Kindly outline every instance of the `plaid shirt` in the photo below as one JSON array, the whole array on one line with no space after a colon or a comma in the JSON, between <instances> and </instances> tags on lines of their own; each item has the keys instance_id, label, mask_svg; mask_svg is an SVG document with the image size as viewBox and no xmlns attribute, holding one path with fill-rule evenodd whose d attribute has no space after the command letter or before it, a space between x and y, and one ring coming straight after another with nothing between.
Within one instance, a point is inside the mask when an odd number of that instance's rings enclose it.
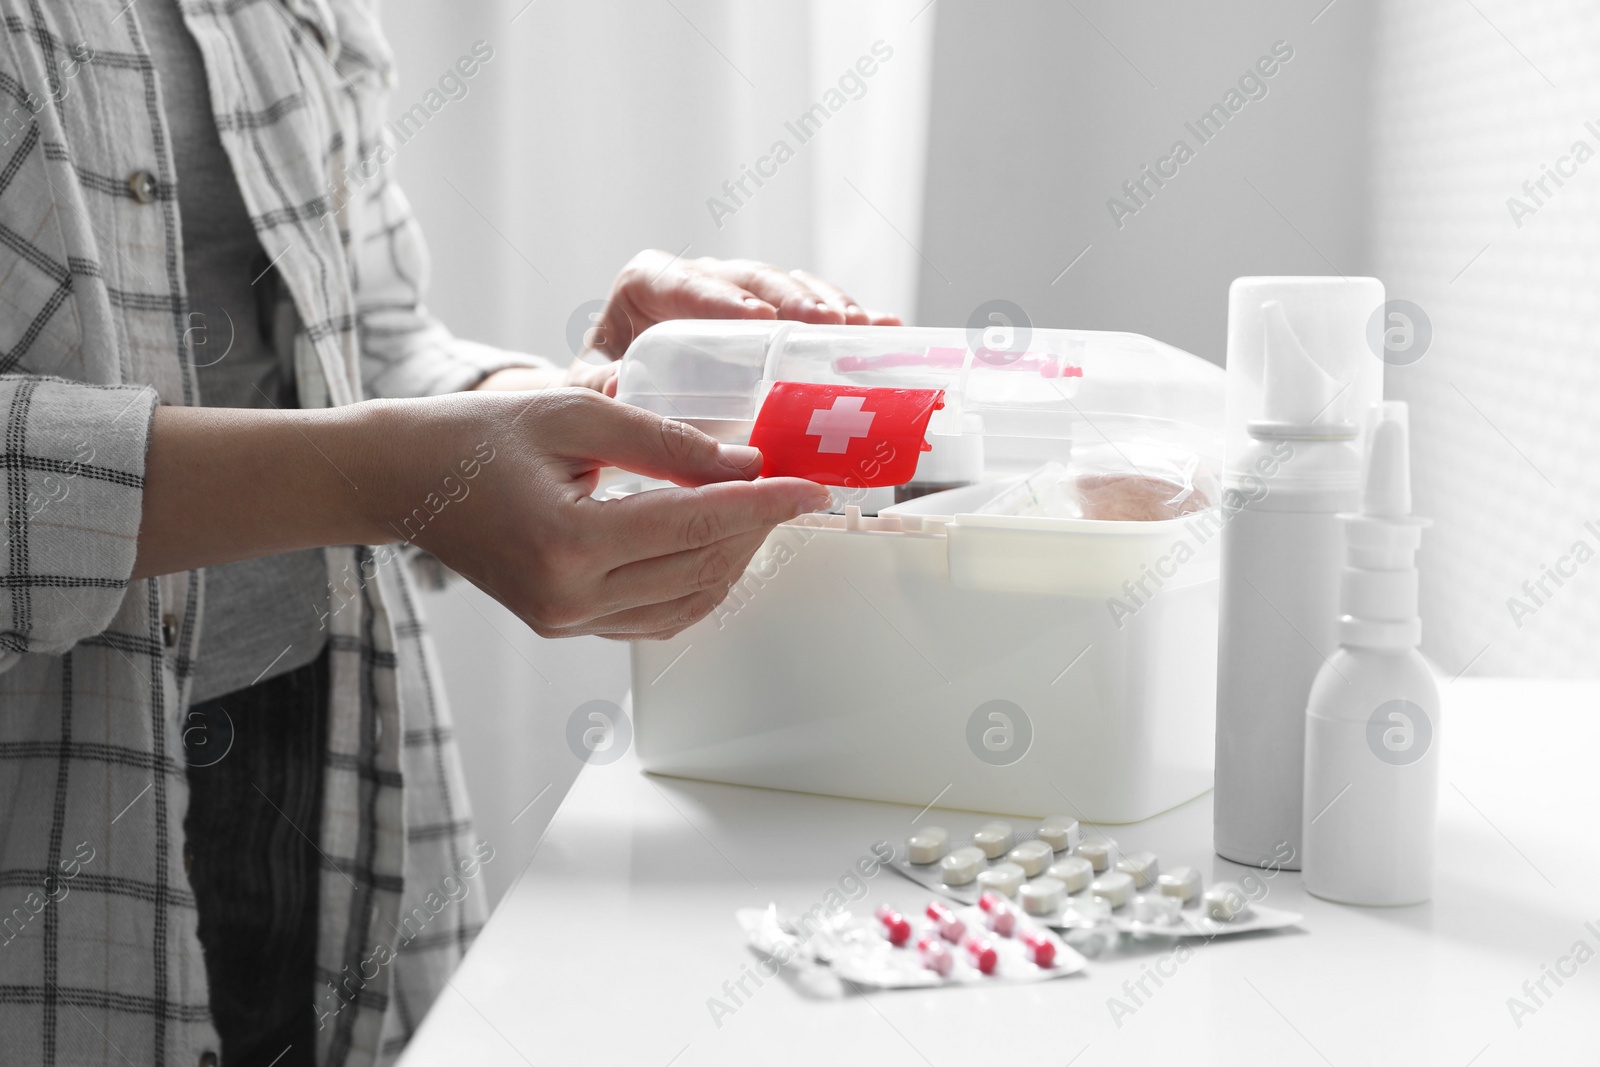
<instances>
[{"instance_id":1,"label":"plaid shirt","mask_svg":"<svg viewBox=\"0 0 1600 1067\"><path fill-rule=\"evenodd\" d=\"M145 449L153 405L198 403L184 335L187 322L174 161L137 7L124 0L0 0L0 386L3 543L0 547L0 1036L8 1063L198 1064L218 1046L184 858L185 712L203 601L203 571L130 582L140 520ZM401 191L384 176L383 97L392 81L391 58L366 0L183 0L184 16L203 53L217 124L265 253L274 261L299 318L292 351L303 406L346 404L368 395L415 396L466 388L491 369L535 361L454 339L420 305L426 253ZM470 839L470 817L436 662L417 613L415 591L393 548L328 548L330 583L352 601L330 616L332 702L321 830L318 1062L362 1065L396 1056L481 924L483 894L469 883L491 851Z\"/></svg>"}]
</instances>

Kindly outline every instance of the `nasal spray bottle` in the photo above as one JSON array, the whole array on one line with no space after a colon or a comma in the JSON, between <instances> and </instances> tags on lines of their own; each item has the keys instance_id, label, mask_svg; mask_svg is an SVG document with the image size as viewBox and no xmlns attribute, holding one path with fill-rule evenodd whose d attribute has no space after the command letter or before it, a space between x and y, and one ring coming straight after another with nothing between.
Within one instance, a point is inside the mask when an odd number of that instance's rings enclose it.
<instances>
[{"instance_id":1,"label":"nasal spray bottle","mask_svg":"<svg viewBox=\"0 0 1600 1067\"><path fill-rule=\"evenodd\" d=\"M1340 648L1327 660L1312 686L1306 716L1303 885L1311 894L1345 904L1404 905L1428 900L1432 891L1438 780L1439 702L1436 680L1417 650L1420 639L1416 553L1427 520L1411 516L1407 408L1403 402L1375 404L1370 425L1366 482L1360 512L1344 516L1347 557L1341 588Z\"/></svg>"},{"instance_id":2,"label":"nasal spray bottle","mask_svg":"<svg viewBox=\"0 0 1600 1067\"><path fill-rule=\"evenodd\" d=\"M1367 322L1385 301L1382 283L1370 278L1238 278L1230 288L1227 419L1224 483L1213 844L1219 855L1242 864L1296 870L1300 868L1306 700L1318 671L1338 646L1339 569L1344 556L1340 513L1355 511L1361 499L1362 416L1381 396L1383 362L1367 344Z\"/></svg>"}]
</instances>

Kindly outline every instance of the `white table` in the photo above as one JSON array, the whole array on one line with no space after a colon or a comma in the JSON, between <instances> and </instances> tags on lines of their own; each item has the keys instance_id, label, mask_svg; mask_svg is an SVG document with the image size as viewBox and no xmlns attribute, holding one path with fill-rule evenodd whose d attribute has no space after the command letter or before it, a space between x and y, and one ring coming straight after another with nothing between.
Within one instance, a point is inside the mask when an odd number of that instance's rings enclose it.
<instances>
[{"instance_id":1,"label":"white table","mask_svg":"<svg viewBox=\"0 0 1600 1067\"><path fill-rule=\"evenodd\" d=\"M1123 988L1169 951L1157 944L1095 959L1083 974L1041 984L870 993L839 1000L809 1000L780 978L766 981L717 1025L707 1003L756 964L732 918L734 909L773 901L800 911L819 901L876 839L902 843L917 809L646 776L631 757L582 773L523 878L507 896L416 1036L402 1066L524 1064L930 1064L954 1067L990 1062L1091 1065L1130 1062L1130 1055L1161 1054L1143 1064L1568 1064L1600 1062L1600 686L1595 683L1464 679L1445 686L1438 881L1432 903L1397 910L1332 906L1303 893L1296 873L1277 874L1267 903L1305 913L1302 930L1218 939L1161 968L1172 975L1131 1013L1114 1020L1110 998L1135 1006ZM1107 830L1125 848L1148 848L1169 864L1196 864L1210 881L1247 871L1212 855L1210 794L1153 819ZM918 909L931 895L885 868L851 908L865 914L882 901ZM977 817L934 810L921 819L966 828ZM1597 955L1581 964L1567 958L1581 940ZM1522 988L1543 978L1547 995L1536 1004ZM1514 996L1535 1010L1514 1020L1507 1001ZM1543 977L1559 965L1571 977Z\"/></svg>"}]
</instances>

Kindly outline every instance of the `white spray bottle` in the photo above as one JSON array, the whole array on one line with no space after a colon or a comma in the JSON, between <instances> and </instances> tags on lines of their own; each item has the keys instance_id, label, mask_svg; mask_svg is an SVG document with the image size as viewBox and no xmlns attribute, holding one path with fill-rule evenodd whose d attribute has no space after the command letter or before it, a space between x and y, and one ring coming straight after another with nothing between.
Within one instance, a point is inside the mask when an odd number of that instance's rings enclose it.
<instances>
[{"instance_id":1,"label":"white spray bottle","mask_svg":"<svg viewBox=\"0 0 1600 1067\"><path fill-rule=\"evenodd\" d=\"M1415 556L1426 520L1411 515L1407 408L1403 402L1375 404L1370 425L1366 482L1360 513L1344 515L1347 555L1341 585L1340 646L1313 683L1306 713L1303 885L1314 895L1337 902L1366 905L1405 905L1427 900L1432 893L1439 767L1439 696L1434 676L1417 650L1420 639Z\"/></svg>"},{"instance_id":2,"label":"white spray bottle","mask_svg":"<svg viewBox=\"0 0 1600 1067\"><path fill-rule=\"evenodd\" d=\"M1213 846L1226 859L1255 866L1300 869L1305 709L1312 682L1328 655L1338 647L1338 573L1344 550L1339 513L1356 510L1361 494L1361 420L1367 408L1381 397L1383 362L1367 344L1367 323L1384 302L1383 284L1372 278L1238 278L1230 289L1228 353L1228 433L1225 453Z\"/></svg>"}]
</instances>

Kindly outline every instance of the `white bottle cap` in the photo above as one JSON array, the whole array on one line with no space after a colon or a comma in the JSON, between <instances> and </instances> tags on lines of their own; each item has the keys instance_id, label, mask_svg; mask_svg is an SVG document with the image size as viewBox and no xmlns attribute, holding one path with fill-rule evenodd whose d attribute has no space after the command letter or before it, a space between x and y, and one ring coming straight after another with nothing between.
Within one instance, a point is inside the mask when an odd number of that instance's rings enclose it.
<instances>
[{"instance_id":1,"label":"white bottle cap","mask_svg":"<svg viewBox=\"0 0 1600 1067\"><path fill-rule=\"evenodd\" d=\"M1244 461L1253 435L1327 440L1359 437L1367 408L1381 399L1384 361L1368 344L1368 322L1384 305L1384 285L1375 278L1307 277L1247 277L1236 279L1230 287L1227 358L1227 428L1226 457L1230 470Z\"/></svg>"}]
</instances>

